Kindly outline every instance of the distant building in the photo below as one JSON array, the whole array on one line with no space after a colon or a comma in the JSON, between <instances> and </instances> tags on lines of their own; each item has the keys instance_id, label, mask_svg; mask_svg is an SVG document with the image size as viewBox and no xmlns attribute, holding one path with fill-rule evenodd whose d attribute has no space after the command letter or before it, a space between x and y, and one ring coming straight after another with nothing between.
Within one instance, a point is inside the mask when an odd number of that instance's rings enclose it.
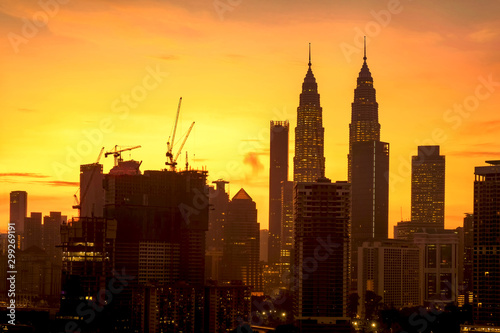
<instances>
[{"instance_id":1,"label":"distant building","mask_svg":"<svg viewBox=\"0 0 500 333\"><path fill-rule=\"evenodd\" d=\"M419 247L404 240L375 240L364 243L358 250L358 294L360 298L359 302L361 310L357 312L364 318L365 310L364 308L366 291L371 291L382 297L382 303L398 308L418 306L422 304L420 285L421 280L420 251Z\"/></svg>"},{"instance_id":2,"label":"distant building","mask_svg":"<svg viewBox=\"0 0 500 333\"><path fill-rule=\"evenodd\" d=\"M424 305L433 304L439 306L443 306L448 303L458 301L458 274L459 237L454 230L444 230L436 233L418 233L414 234L413 243L420 247L421 259L421 264L420 271L423 276L421 294Z\"/></svg>"},{"instance_id":3,"label":"distant building","mask_svg":"<svg viewBox=\"0 0 500 333\"><path fill-rule=\"evenodd\" d=\"M269 264L280 264L281 230L281 183L288 180L288 160L289 138L289 125L288 121L271 121L270 126L270 161L269 184L269 227L268 260Z\"/></svg>"},{"instance_id":4,"label":"distant building","mask_svg":"<svg viewBox=\"0 0 500 333\"><path fill-rule=\"evenodd\" d=\"M210 207L208 215L209 217L208 226L208 230L206 234L206 247L207 251L213 251L218 252L223 250L224 243L223 238L223 229L226 222L228 211L229 197L225 187L229 182L220 179L213 182L217 186L209 186L209 203Z\"/></svg>"},{"instance_id":5,"label":"distant building","mask_svg":"<svg viewBox=\"0 0 500 333\"><path fill-rule=\"evenodd\" d=\"M259 260L260 236L260 225L257 221L257 213L256 204L244 189L240 189L230 202L229 207L227 223L224 227L224 240L223 263L224 266L223 277L225 281L242 281L244 285L251 286L253 291L262 291L262 277Z\"/></svg>"},{"instance_id":6,"label":"distant building","mask_svg":"<svg viewBox=\"0 0 500 333\"><path fill-rule=\"evenodd\" d=\"M433 233L438 233L444 230L444 227L436 224L431 224L427 222L402 221L397 223L394 227L394 239L407 240L412 241L415 233L423 232L424 233L428 232Z\"/></svg>"},{"instance_id":7,"label":"distant building","mask_svg":"<svg viewBox=\"0 0 500 333\"><path fill-rule=\"evenodd\" d=\"M293 285L295 296L294 313L297 320L311 320L333 322L346 319L347 297L349 289L349 258L350 254L349 233L350 193L350 184L343 182L331 183L330 179L322 178L316 182L296 183L294 193L294 233L295 237L294 250L294 276L296 280Z\"/></svg>"},{"instance_id":8,"label":"distant building","mask_svg":"<svg viewBox=\"0 0 500 333\"><path fill-rule=\"evenodd\" d=\"M38 212L32 212L30 216L25 218L24 227L25 225L24 238L24 243L23 248L28 249L31 247L35 246L41 249L43 248L42 220L42 213Z\"/></svg>"},{"instance_id":9,"label":"distant building","mask_svg":"<svg viewBox=\"0 0 500 333\"><path fill-rule=\"evenodd\" d=\"M325 173L324 140L324 129L322 123L322 109L320 105L320 97L318 90L317 83L311 68L311 54L309 49L309 58L308 69L302 85L302 90L300 97L299 105L297 109L297 125L295 129L295 155L293 159L294 165L294 176L293 180L296 182L313 182L320 178L324 177Z\"/></svg>"},{"instance_id":10,"label":"distant building","mask_svg":"<svg viewBox=\"0 0 500 333\"><path fill-rule=\"evenodd\" d=\"M479 166L475 168L474 194L473 228L474 239L473 244L473 288L475 296L474 305L474 324L500 325L500 272L499 268L500 256L500 216L498 212L500 211L500 161L487 161L488 166Z\"/></svg>"},{"instance_id":11,"label":"distant building","mask_svg":"<svg viewBox=\"0 0 500 333\"><path fill-rule=\"evenodd\" d=\"M267 263L269 259L269 255L268 254L270 237L269 230L267 229L261 229L260 232L260 256L259 260Z\"/></svg>"},{"instance_id":12,"label":"distant building","mask_svg":"<svg viewBox=\"0 0 500 333\"><path fill-rule=\"evenodd\" d=\"M418 156L412 156L411 208L411 221L419 223L431 223L437 227L444 228L444 216L445 184L445 157L439 154L440 146L418 146Z\"/></svg>"},{"instance_id":13,"label":"distant building","mask_svg":"<svg viewBox=\"0 0 500 333\"><path fill-rule=\"evenodd\" d=\"M378 120L378 104L376 100L376 91L373 85L374 81L366 61L366 48L365 50L364 61L358 76L351 111L351 121L349 129L348 179L351 184L352 199L351 230L352 258L352 280L351 289L355 290L357 286L357 250L364 242L374 238L383 239L388 237L389 156L389 144L380 141L380 124Z\"/></svg>"},{"instance_id":14,"label":"distant building","mask_svg":"<svg viewBox=\"0 0 500 333\"><path fill-rule=\"evenodd\" d=\"M24 244L25 219L27 216L27 192L23 191L14 191L10 193L10 211L9 222L15 223L16 246L17 250L25 249Z\"/></svg>"},{"instance_id":15,"label":"distant building","mask_svg":"<svg viewBox=\"0 0 500 333\"><path fill-rule=\"evenodd\" d=\"M27 215L27 191L11 191L10 194L10 222L15 223L16 227L16 233L20 234L24 234L24 220Z\"/></svg>"}]
</instances>

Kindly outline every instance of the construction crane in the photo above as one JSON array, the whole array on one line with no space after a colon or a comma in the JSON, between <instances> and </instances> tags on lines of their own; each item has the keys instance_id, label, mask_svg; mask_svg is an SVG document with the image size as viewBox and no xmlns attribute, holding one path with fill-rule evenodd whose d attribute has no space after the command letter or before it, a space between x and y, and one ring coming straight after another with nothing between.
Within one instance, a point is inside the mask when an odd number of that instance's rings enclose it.
<instances>
[{"instance_id":1,"label":"construction crane","mask_svg":"<svg viewBox=\"0 0 500 333\"><path fill-rule=\"evenodd\" d=\"M177 160L192 129L195 123L194 121L189 128L174 158L173 147L175 142L175 138L180 110L182 99L182 97L180 97L176 115L172 136L172 140L167 142L167 154L166 152L167 162L164 163L169 166L171 171L175 171L176 166L177 164Z\"/></svg>"},{"instance_id":2,"label":"construction crane","mask_svg":"<svg viewBox=\"0 0 500 333\"><path fill-rule=\"evenodd\" d=\"M80 191L81 197L81 201L83 202L85 198L89 188L92 180L97 169L98 168L93 168L87 185L83 192L82 191L81 193L80 188L75 192L74 196L76 204L71 207L74 209L81 209L81 203L79 199L78 198L77 193ZM97 166L98 165L104 151L105 147L102 147L95 163L91 164L95 166Z\"/></svg>"},{"instance_id":3,"label":"construction crane","mask_svg":"<svg viewBox=\"0 0 500 333\"><path fill-rule=\"evenodd\" d=\"M125 151L129 151L134 149L141 148L140 144L139 146L130 147L118 150L118 146L116 144L113 150L105 153L105 157L112 155L114 156L114 166L118 166L118 162L122 162L123 160L121 157L121 153Z\"/></svg>"}]
</instances>

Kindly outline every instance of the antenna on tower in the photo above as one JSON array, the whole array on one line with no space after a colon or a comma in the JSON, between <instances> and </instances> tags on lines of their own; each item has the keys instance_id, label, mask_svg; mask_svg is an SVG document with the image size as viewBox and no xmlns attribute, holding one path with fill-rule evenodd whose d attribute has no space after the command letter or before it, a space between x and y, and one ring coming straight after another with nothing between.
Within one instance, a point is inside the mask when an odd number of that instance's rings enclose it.
<instances>
[{"instance_id":1,"label":"antenna on tower","mask_svg":"<svg viewBox=\"0 0 500 333\"><path fill-rule=\"evenodd\" d=\"M311 64L311 43L309 43L309 61L308 65L310 68Z\"/></svg>"},{"instance_id":2,"label":"antenna on tower","mask_svg":"<svg viewBox=\"0 0 500 333\"><path fill-rule=\"evenodd\" d=\"M364 55L363 59L365 62L367 58L366 55L366 36L364 36Z\"/></svg>"}]
</instances>

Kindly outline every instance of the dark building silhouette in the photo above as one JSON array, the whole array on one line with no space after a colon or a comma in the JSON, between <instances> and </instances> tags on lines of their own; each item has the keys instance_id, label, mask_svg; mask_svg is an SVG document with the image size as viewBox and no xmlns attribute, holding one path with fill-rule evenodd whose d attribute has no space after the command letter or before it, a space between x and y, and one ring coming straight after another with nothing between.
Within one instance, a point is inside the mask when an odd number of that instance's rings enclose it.
<instances>
[{"instance_id":1,"label":"dark building silhouette","mask_svg":"<svg viewBox=\"0 0 500 333\"><path fill-rule=\"evenodd\" d=\"M281 183L288 180L288 159L289 137L289 125L288 121L271 121L270 126L270 162L269 185L269 232L268 255L268 260L269 264L276 264L280 263L281 208Z\"/></svg>"},{"instance_id":2,"label":"dark building silhouette","mask_svg":"<svg viewBox=\"0 0 500 333\"><path fill-rule=\"evenodd\" d=\"M241 281L246 285L252 287L252 291L262 291L262 279L259 260L260 234L260 225L257 221L257 213L256 204L244 189L240 189L230 202L229 207L227 223L224 227L224 240L223 263L224 267L223 276L225 281Z\"/></svg>"},{"instance_id":3,"label":"dark building silhouette","mask_svg":"<svg viewBox=\"0 0 500 333\"><path fill-rule=\"evenodd\" d=\"M297 109L297 125L295 131L294 182L313 182L320 178L324 177L325 171L324 142L324 129L322 123L322 109L320 105L320 96L318 92L316 80L311 69L311 53L309 47L309 58L308 69L302 87L299 105Z\"/></svg>"},{"instance_id":4,"label":"dark building silhouette","mask_svg":"<svg viewBox=\"0 0 500 333\"><path fill-rule=\"evenodd\" d=\"M125 286L131 280L123 278L127 271L119 269L115 272L115 246L117 227L117 221L94 217L79 217L63 223L60 229L61 236L62 264L62 274L61 281L62 289L60 310L57 317L60 327L75 323L79 327L91 331L98 328L111 330L115 328L114 323L116 316L115 311L119 311L116 295L122 292ZM106 297L105 290L110 293ZM93 321L89 319L93 316Z\"/></svg>"},{"instance_id":5,"label":"dark building silhouette","mask_svg":"<svg viewBox=\"0 0 500 333\"><path fill-rule=\"evenodd\" d=\"M15 224L16 247L18 250L25 249L23 242L25 227L25 219L27 216L27 192L23 191L12 191L10 194L10 222Z\"/></svg>"},{"instance_id":6,"label":"dark building silhouette","mask_svg":"<svg viewBox=\"0 0 500 333\"><path fill-rule=\"evenodd\" d=\"M25 227L24 236L24 249L27 249L33 246L43 249L42 222L42 213L38 212L31 212L30 217L26 217L24 223Z\"/></svg>"},{"instance_id":7,"label":"dark building silhouette","mask_svg":"<svg viewBox=\"0 0 500 333\"><path fill-rule=\"evenodd\" d=\"M229 182L220 179L213 182L216 186L209 186L209 200L208 223L208 230L206 234L205 270L205 280L221 280L223 247L224 247L223 231L226 221L228 213L229 196L225 187Z\"/></svg>"},{"instance_id":8,"label":"dark building silhouette","mask_svg":"<svg viewBox=\"0 0 500 333\"><path fill-rule=\"evenodd\" d=\"M223 251L223 228L227 218L229 200L229 196L225 187L229 182L220 179L212 182L217 185L215 187L211 186L209 189L209 202L210 208L208 216L209 217L208 228L206 235L207 242L206 245L207 251Z\"/></svg>"},{"instance_id":9,"label":"dark building silhouette","mask_svg":"<svg viewBox=\"0 0 500 333\"><path fill-rule=\"evenodd\" d=\"M444 210L445 188L445 157L439 154L439 146L418 146L418 156L412 156L411 211L411 221L419 223L432 223L435 227L444 228Z\"/></svg>"},{"instance_id":10,"label":"dark building silhouette","mask_svg":"<svg viewBox=\"0 0 500 333\"><path fill-rule=\"evenodd\" d=\"M500 268L499 264L500 260L500 216L498 212L500 211L500 161L486 161L491 165L487 166L480 166L475 168L474 194L473 228L474 237L473 249L473 281L475 298L474 303L474 324L479 324L500 325Z\"/></svg>"},{"instance_id":11,"label":"dark building silhouette","mask_svg":"<svg viewBox=\"0 0 500 333\"><path fill-rule=\"evenodd\" d=\"M348 174L352 187L352 213L351 217L352 229L352 288L356 290L357 268L357 249L365 241L375 238L385 240L388 236L388 199L389 143L380 142L380 125L378 121L378 104L376 100L376 94L373 84L373 79L366 62L366 48L364 61L357 80L357 86L354 91L354 100L352 104L352 116L349 128L350 137L349 141Z\"/></svg>"},{"instance_id":12,"label":"dark building silhouette","mask_svg":"<svg viewBox=\"0 0 500 333\"><path fill-rule=\"evenodd\" d=\"M104 189L102 185L104 177L103 172L103 165L101 164L96 163L92 164L80 165L80 216L85 217L90 217L94 216L99 217L103 217L104 199Z\"/></svg>"},{"instance_id":13,"label":"dark building silhouette","mask_svg":"<svg viewBox=\"0 0 500 333\"><path fill-rule=\"evenodd\" d=\"M296 183L294 191L294 232L295 236L294 273L295 280L293 288L295 295L294 313L297 320L316 320L317 324L341 321L345 321L347 316L346 312L349 287L349 260L350 250L349 237L350 185L346 182L331 183L330 179L322 178L316 182Z\"/></svg>"}]
</instances>

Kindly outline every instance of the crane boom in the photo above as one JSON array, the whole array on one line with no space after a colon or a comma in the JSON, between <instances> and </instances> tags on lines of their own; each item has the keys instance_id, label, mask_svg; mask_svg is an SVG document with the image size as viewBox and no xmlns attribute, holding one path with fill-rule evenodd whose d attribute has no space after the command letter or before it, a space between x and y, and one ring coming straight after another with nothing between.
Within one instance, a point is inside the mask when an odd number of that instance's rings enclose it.
<instances>
[{"instance_id":1,"label":"crane boom","mask_svg":"<svg viewBox=\"0 0 500 333\"><path fill-rule=\"evenodd\" d=\"M177 160L188 137L195 123L196 122L193 122L187 132L186 136L185 136L173 161L175 164Z\"/></svg>"},{"instance_id":2,"label":"crane boom","mask_svg":"<svg viewBox=\"0 0 500 333\"><path fill-rule=\"evenodd\" d=\"M118 161L121 161L121 153L125 151L133 150L134 149L141 148L140 144L139 146L130 147L118 150L117 151L118 146L116 144L114 150L115 151L110 151L105 153L105 157L106 157L112 154L114 157L114 166L116 166L118 165Z\"/></svg>"}]
</instances>

